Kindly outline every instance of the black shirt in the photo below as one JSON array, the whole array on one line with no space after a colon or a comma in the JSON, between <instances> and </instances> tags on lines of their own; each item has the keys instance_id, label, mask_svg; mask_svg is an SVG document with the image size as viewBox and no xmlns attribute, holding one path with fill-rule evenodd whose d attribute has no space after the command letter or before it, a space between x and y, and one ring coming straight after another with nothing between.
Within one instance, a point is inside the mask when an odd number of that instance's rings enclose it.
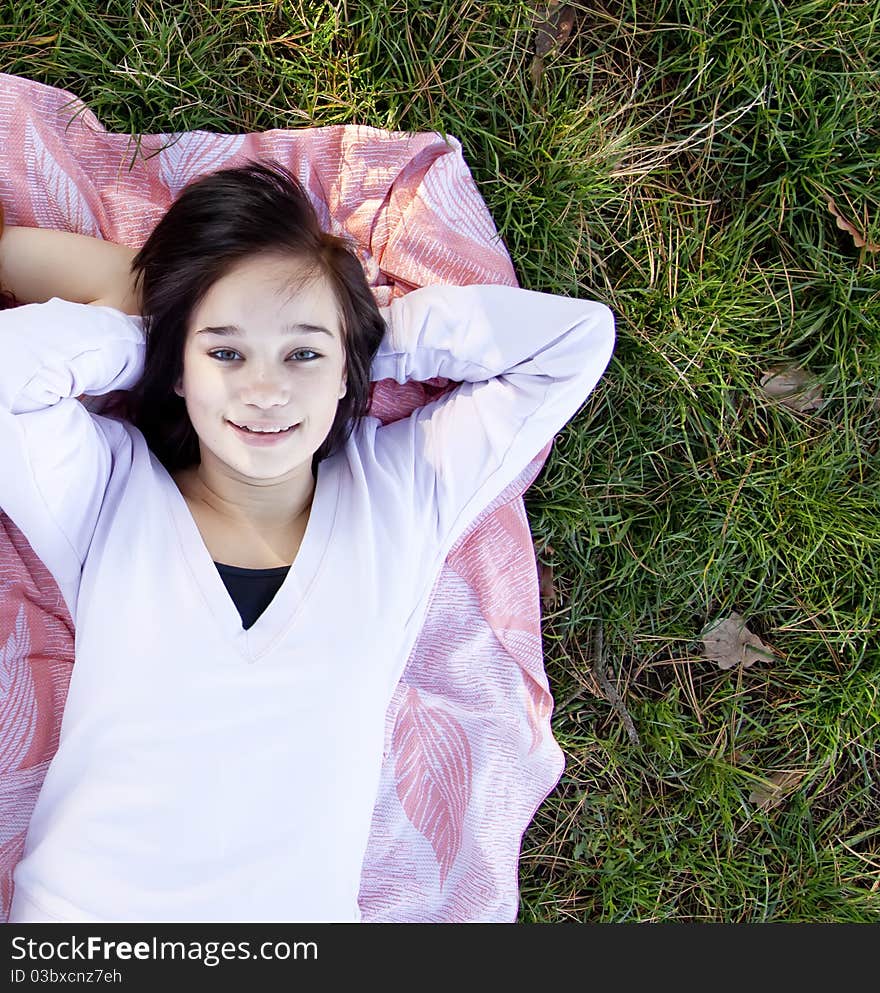
<instances>
[{"instance_id":1,"label":"black shirt","mask_svg":"<svg viewBox=\"0 0 880 993\"><path fill-rule=\"evenodd\" d=\"M286 566L264 569L248 569L215 562L217 568L226 588L238 610L245 630L253 625L272 600L285 579L290 567Z\"/></svg>"}]
</instances>

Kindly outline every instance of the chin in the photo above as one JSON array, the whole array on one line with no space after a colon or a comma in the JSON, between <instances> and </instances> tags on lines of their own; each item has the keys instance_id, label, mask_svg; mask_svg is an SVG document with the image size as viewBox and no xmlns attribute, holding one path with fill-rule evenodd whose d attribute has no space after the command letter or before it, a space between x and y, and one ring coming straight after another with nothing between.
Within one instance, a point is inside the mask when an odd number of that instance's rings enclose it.
<instances>
[{"instance_id":1,"label":"chin","mask_svg":"<svg viewBox=\"0 0 880 993\"><path fill-rule=\"evenodd\" d=\"M244 477L266 481L294 475L298 472L310 470L313 454L302 457L280 459L282 458L260 457L252 461L237 459L224 460L225 464Z\"/></svg>"}]
</instances>

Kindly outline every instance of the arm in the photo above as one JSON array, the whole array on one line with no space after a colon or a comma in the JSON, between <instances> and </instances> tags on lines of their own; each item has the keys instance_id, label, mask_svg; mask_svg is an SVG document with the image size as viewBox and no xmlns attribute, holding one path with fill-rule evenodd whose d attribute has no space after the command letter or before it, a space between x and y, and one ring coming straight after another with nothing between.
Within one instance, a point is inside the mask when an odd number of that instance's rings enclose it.
<instances>
[{"instance_id":1,"label":"arm","mask_svg":"<svg viewBox=\"0 0 880 993\"><path fill-rule=\"evenodd\" d=\"M126 428L117 420L91 416L76 397L132 388L142 373L146 345L140 318L129 317L112 308L86 306L55 298L46 303L26 305L0 312L0 342L4 355L0 367L0 451L3 455L0 477L0 509L10 517L58 583L74 618L80 571L89 547L114 465L131 456Z\"/></svg>"},{"instance_id":2,"label":"arm","mask_svg":"<svg viewBox=\"0 0 880 993\"><path fill-rule=\"evenodd\" d=\"M470 524L517 477L576 412L597 383L608 364L614 344L614 318L603 304L497 285L460 287L434 286L416 290L396 300L382 312L389 327L372 366L373 379L392 378L399 383L443 377L462 383L454 391L414 412L410 417L377 430L376 455L413 492L411 500L429 514L434 537L448 549Z\"/></svg>"},{"instance_id":3,"label":"arm","mask_svg":"<svg viewBox=\"0 0 880 993\"><path fill-rule=\"evenodd\" d=\"M95 303L113 307L128 314L140 314L140 301L134 286L130 268L137 251L128 247L77 233L28 227L0 226L0 287L13 293L20 303L43 303L55 297L77 303Z\"/></svg>"}]
</instances>

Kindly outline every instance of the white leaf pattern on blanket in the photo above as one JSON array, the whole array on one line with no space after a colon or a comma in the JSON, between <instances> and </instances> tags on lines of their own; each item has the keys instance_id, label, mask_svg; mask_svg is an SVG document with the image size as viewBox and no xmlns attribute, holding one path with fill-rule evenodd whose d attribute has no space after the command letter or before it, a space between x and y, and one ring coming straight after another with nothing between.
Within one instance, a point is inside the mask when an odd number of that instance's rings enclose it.
<instances>
[{"instance_id":1,"label":"white leaf pattern on blanket","mask_svg":"<svg viewBox=\"0 0 880 993\"><path fill-rule=\"evenodd\" d=\"M291 170L294 174L306 192L312 205L315 210L323 230L337 236L344 234L344 229L332 215L322 194L320 178L312 164L306 156L301 156L296 160L296 168Z\"/></svg>"},{"instance_id":2,"label":"white leaf pattern on blanket","mask_svg":"<svg viewBox=\"0 0 880 993\"><path fill-rule=\"evenodd\" d=\"M49 764L47 760L29 768L3 774L0 778L0 896L7 915L13 896L13 875L16 864L21 858L24 850L27 826Z\"/></svg>"},{"instance_id":3,"label":"white leaf pattern on blanket","mask_svg":"<svg viewBox=\"0 0 880 993\"><path fill-rule=\"evenodd\" d=\"M0 872L0 897L3 901L3 907L11 907L14 887L13 874L15 865L20 859L23 853L25 836L23 831L19 836L14 837L5 844L0 846L0 864L4 868Z\"/></svg>"},{"instance_id":4,"label":"white leaf pattern on blanket","mask_svg":"<svg viewBox=\"0 0 880 993\"><path fill-rule=\"evenodd\" d=\"M453 156L444 156L437 159L425 176L420 193L429 209L444 220L453 231L487 248L499 251L501 243L496 227L488 210L478 193L470 175L463 176L457 168ZM462 196L462 185L477 195L470 198Z\"/></svg>"},{"instance_id":5,"label":"white leaf pattern on blanket","mask_svg":"<svg viewBox=\"0 0 880 993\"><path fill-rule=\"evenodd\" d=\"M19 856L24 847L26 831L35 802L49 765L49 759L36 765L12 772L5 772L0 779L0 850L5 852L18 850ZM8 870L10 880L15 865L9 865L0 854L0 880Z\"/></svg>"},{"instance_id":6,"label":"white leaf pattern on blanket","mask_svg":"<svg viewBox=\"0 0 880 993\"><path fill-rule=\"evenodd\" d=\"M83 195L69 175L58 162L43 140L33 119L29 117L25 129L25 156L28 174L27 189L37 226L66 230L101 238L100 226Z\"/></svg>"},{"instance_id":7,"label":"white leaf pattern on blanket","mask_svg":"<svg viewBox=\"0 0 880 993\"><path fill-rule=\"evenodd\" d=\"M408 819L432 845L440 867L440 882L442 886L461 848L463 823L471 792L472 766L470 745L461 726L444 711L426 706L415 689L410 689L399 713L393 743L397 759L395 767L397 793Z\"/></svg>"},{"instance_id":8,"label":"white leaf pattern on blanket","mask_svg":"<svg viewBox=\"0 0 880 993\"><path fill-rule=\"evenodd\" d=\"M542 728L549 723L553 707L553 700L549 693L543 688L527 673L523 673L523 680L526 691L526 698L527 712L532 738L529 754L535 753L544 740Z\"/></svg>"},{"instance_id":9,"label":"white leaf pattern on blanket","mask_svg":"<svg viewBox=\"0 0 880 993\"><path fill-rule=\"evenodd\" d=\"M14 628L0 651L0 774L19 768L31 747L36 725L36 701L31 670L28 659L31 651L31 638L23 603L17 613Z\"/></svg>"},{"instance_id":10,"label":"white leaf pattern on blanket","mask_svg":"<svg viewBox=\"0 0 880 993\"><path fill-rule=\"evenodd\" d=\"M198 131L180 133L173 143L162 149L159 154L161 179L170 191L172 198L176 198L182 189L193 179L222 168L236 155L244 141L244 135L221 135Z\"/></svg>"}]
</instances>

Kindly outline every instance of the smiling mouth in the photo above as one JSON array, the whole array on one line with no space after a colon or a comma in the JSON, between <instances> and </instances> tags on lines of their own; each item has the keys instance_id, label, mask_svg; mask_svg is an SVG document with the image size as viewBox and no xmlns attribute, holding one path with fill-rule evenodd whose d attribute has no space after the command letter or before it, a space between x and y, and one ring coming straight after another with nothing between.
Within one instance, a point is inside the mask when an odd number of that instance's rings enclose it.
<instances>
[{"instance_id":1,"label":"smiling mouth","mask_svg":"<svg viewBox=\"0 0 880 993\"><path fill-rule=\"evenodd\" d=\"M295 429L298 425L295 424L283 429L257 430L229 421L231 425L239 430L258 436L276 436L286 434Z\"/></svg>"}]
</instances>

